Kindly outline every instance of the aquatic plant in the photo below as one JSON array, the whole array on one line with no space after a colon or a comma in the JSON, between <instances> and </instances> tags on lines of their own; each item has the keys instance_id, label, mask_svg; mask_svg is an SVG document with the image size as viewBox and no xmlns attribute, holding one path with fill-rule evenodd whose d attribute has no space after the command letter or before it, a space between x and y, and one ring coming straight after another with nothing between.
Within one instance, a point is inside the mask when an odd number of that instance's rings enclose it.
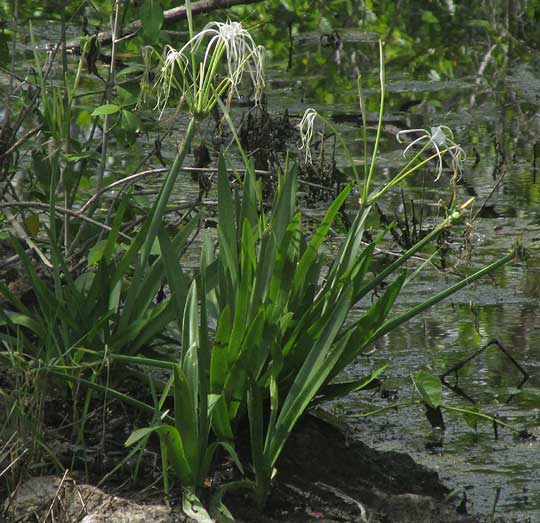
<instances>
[{"instance_id":1,"label":"aquatic plant","mask_svg":"<svg viewBox=\"0 0 540 523\"><path fill-rule=\"evenodd\" d=\"M310 236L303 230L301 216L297 211L297 177L295 165L288 163L268 218L259 210L255 177L248 165L242 196L232 194L224 161L221 157L218 180L218 250L216 254L207 238L204 244L197 280L199 291L190 290L191 306L175 309L182 334L181 347L184 373L196 367L200 380L173 378L187 384L182 410L175 405L175 416L190 416L191 423L210 423L215 441L198 452L197 461L216 444L234 444L237 422L247 415L250 428L250 444L254 481L241 481L241 487L253 489L259 507L264 508L277 462L289 436L299 419L313 403L361 389L370 380L362 379L336 384L332 383L343 369L376 340L478 278L512 260L512 253L396 317L390 317L393 305L407 279L404 266L418 251L435 241L441 232L459 220L468 204L451 209L447 217L427 235L387 266L376 276L370 276L370 264L381 235L369 244L363 244L364 228L370 209L359 210L350 229L339 245L337 256L328 266L323 247L336 217L352 191L354 184L349 184L331 205L321 223ZM174 437L178 444L165 440L173 468L183 479L187 475L178 463L185 461L184 438L191 439L193 431L183 432L178 424ZM174 294L182 295L184 285L176 276L182 272L173 256L167 256L166 236L160 236L162 252L172 262L166 276ZM372 293L384 281L391 281L385 291L356 319L350 317L355 304ZM127 442L132 443L152 431L170 433L172 425L160 425L136 431ZM206 391L208 411L195 407ZM217 326L212 337L206 330L208 320ZM208 432L199 433L205 443ZM196 487L201 488L202 474Z\"/></svg>"},{"instance_id":2,"label":"aquatic plant","mask_svg":"<svg viewBox=\"0 0 540 523\"><path fill-rule=\"evenodd\" d=\"M220 156L218 180L218 251L214 251L209 239L205 239L199 269L185 300L186 284L184 273L171 251L166 234L158 234L180 333L180 362L175 365L172 380L175 391L174 425L162 423L136 431L127 441L132 444L154 431L160 434L165 463L168 458L191 498L198 500L216 445L225 445L237 460L233 447L237 422L247 416L250 429L250 446L254 479L241 482L241 486L253 489L258 505L262 510L269 493L277 462L289 436L299 419L314 402L360 390L368 381L361 379L335 385L333 381L347 365L379 338L488 272L510 261L513 252L396 317L390 317L393 305L407 279L404 265L419 251L436 240L440 233L458 221L471 202L449 209L447 216L426 235L373 277L369 272L373 254L384 233L365 245L364 238L365 227L373 203L426 163L460 147L435 136L437 150L426 158L419 157L433 143L429 140L397 175L375 192L369 190L374 168L371 164L363 181L356 172L356 185L362 184L360 207L332 262L326 261L323 247L336 217L347 199L353 194L354 182L347 185L331 205L320 225L309 236L303 229L297 202L297 167L288 160L268 218L261 207L252 163L247 161L242 194L232 195L224 158ZM309 108L300 122L301 144L307 158L318 114ZM359 318L349 318L354 305L372 293L383 281L390 282L383 294L375 300ZM231 119L223 102L216 100L235 134ZM208 329L209 322L216 325L213 336Z\"/></svg>"}]
</instances>

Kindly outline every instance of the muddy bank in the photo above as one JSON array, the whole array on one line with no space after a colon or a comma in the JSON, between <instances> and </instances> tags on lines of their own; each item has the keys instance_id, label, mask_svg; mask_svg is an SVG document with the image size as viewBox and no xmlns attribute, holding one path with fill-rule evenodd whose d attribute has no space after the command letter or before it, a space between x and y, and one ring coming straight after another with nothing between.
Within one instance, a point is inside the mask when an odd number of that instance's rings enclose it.
<instances>
[{"instance_id":1,"label":"muddy bank","mask_svg":"<svg viewBox=\"0 0 540 523\"><path fill-rule=\"evenodd\" d=\"M249 495L242 493L229 494L224 501L239 523L314 523L360 522L381 523L469 523L485 521L480 518L460 513L445 501L449 491L440 481L437 474L415 463L409 455L395 452L380 452L318 419L310 417L302 422L290 439L278 466L278 475L265 514L261 515L255 509ZM180 512L177 501L167 506L159 494L150 500L134 490L110 495L96 488L67 478L47 476L28 480L3 504L5 523L40 521L54 513L57 521L74 522L158 521L162 523L190 521Z\"/></svg>"},{"instance_id":2,"label":"muddy bank","mask_svg":"<svg viewBox=\"0 0 540 523\"><path fill-rule=\"evenodd\" d=\"M396 452L380 452L362 443L357 436L343 432L314 417L307 417L290 437L278 466L278 476L270 498L267 513L263 516L256 513L247 497L228 497L226 503L238 520L247 523L266 523L289 522L302 523L321 522L420 523L424 522L443 523L481 522L481 518L458 513L456 509L445 501L450 491L439 480L437 473L415 463L409 455Z\"/></svg>"}]
</instances>

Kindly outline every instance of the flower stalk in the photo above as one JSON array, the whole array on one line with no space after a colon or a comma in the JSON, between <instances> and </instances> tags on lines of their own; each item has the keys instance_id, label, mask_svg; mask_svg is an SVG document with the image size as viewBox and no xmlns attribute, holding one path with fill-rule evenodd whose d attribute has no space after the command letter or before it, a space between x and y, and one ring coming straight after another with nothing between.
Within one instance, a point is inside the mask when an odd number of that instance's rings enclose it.
<instances>
[{"instance_id":1,"label":"flower stalk","mask_svg":"<svg viewBox=\"0 0 540 523\"><path fill-rule=\"evenodd\" d=\"M178 175L189 150L196 131L197 123L208 115L222 96L228 93L229 101L232 94L238 92L238 87L247 69L255 90L255 100L257 104L264 86L263 65L264 48L257 46L248 31L239 22L210 22L199 34L193 35L191 20L189 16L190 40L178 50L167 45L158 79L159 92L155 108L163 114L170 98L176 90L179 95L179 105L185 104L191 115L185 135L150 215L150 223L140 258L142 268L148 263L152 246L158 234L159 228ZM220 81L216 80L220 68L223 63L226 68L226 74ZM204 41L208 41L201 58L198 62L197 57ZM147 58L150 52L145 50Z\"/></svg>"},{"instance_id":2,"label":"flower stalk","mask_svg":"<svg viewBox=\"0 0 540 523\"><path fill-rule=\"evenodd\" d=\"M177 154L167 176L152 210L149 229L146 238L141 255L141 264L143 268L147 264L154 241L157 236L166 207L187 153L191 145L196 129L196 118L192 117L189 122L184 139L178 150Z\"/></svg>"}]
</instances>

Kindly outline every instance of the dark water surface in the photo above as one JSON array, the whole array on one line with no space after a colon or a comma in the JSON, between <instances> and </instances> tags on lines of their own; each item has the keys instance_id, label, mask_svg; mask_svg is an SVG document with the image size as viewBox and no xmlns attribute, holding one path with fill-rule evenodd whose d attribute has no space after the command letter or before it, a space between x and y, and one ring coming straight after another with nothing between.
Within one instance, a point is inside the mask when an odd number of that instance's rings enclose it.
<instances>
[{"instance_id":1,"label":"dark water surface","mask_svg":"<svg viewBox=\"0 0 540 523\"><path fill-rule=\"evenodd\" d=\"M388 410L378 416L362 417L366 412L408 400L413 393L410 374L421 367L440 374L492 339L498 339L531 376L522 388L518 388L523 376L503 353L492 347L460 371L459 385L487 413L503 418L512 425L540 434L540 264L539 260L540 224L540 180L537 169L540 83L537 66L514 57L506 67L478 81L468 69L449 80L419 79L397 67L387 66L387 120L409 127L429 129L437 125L446 125L454 129L456 142L461 143L468 157L458 189L460 201L476 196L474 215L485 203L485 208L473 221L471 215L470 243L473 266L493 260L519 239L526 245L530 256L525 262L506 267L454 296L381 340L372 354L358 360L349 370L352 376L359 377L389 361L383 394L360 393L333 406L336 412L357 428L361 438L379 448L407 451L418 461L436 469L449 486L466 492L469 511L490 514L496 505L495 515L518 521L540 521L540 444L536 441L524 441L505 429L499 430L497 440L490 422L479 423L477 433L468 427L462 415L445 413L446 431L433 431L420 406ZM397 313L401 312L440 291L454 280L446 274L428 268L401 295ZM443 176L437 183L419 176L407 182L405 200L448 200L448 185ZM400 160L396 142L388 132L383 143L383 164L391 173ZM306 94L305 104L333 113L357 110L353 102L324 104ZM388 213L403 212L402 195L394 194L384 206ZM471 407L467 402L446 388L443 403L454 406ZM408 100L420 101L413 112L398 109ZM437 48L433 52L444 54L446 49ZM318 67L318 77L324 77L324 72ZM317 53L315 43L310 52Z\"/></svg>"},{"instance_id":2,"label":"dark water surface","mask_svg":"<svg viewBox=\"0 0 540 523\"><path fill-rule=\"evenodd\" d=\"M443 56L452 62L456 49L464 44L449 28L446 38L421 51L426 58L419 66L413 57L403 60L388 41L386 77L387 107L378 174L381 180L392 175L402 163L402 146L395 140L395 129L449 126L468 155L457 194L460 201L476 196L468 237L473 267L478 267L507 252L516 240L522 240L530 253L526 261L499 270L493 277L484 279L382 339L372 354L363 357L348 370L351 376L361 376L389 361L383 388L390 392L390 398L364 391L330 407L359 429L362 438L378 447L409 452L419 461L437 470L451 488L465 489L471 510L489 514L500 490L495 514L523 521L540 521L540 443L521 440L502 427L496 440L490 423L480 423L477 432L468 427L461 415L445 413L446 432L433 432L420 407L387 411L380 416L364 418L362 414L412 397L410 373L422 367L438 374L496 337L531 376L521 389L517 389L521 376L505 355L491 348L460 371L460 386L477 401L481 409L519 428L540 434L540 177L538 173L540 76L537 49L524 48L523 53L502 52L478 74L490 46L485 42L477 42L471 64L454 63L451 75L437 70ZM360 71L365 77L370 123L374 126L378 100L376 35L369 32L336 26L329 28L339 36L339 46L329 46L321 31L293 32L292 57L270 45L267 98L269 112L280 113L287 107L294 123L308 106L334 118L360 163L361 153L356 77ZM433 169L409 179L404 188L405 201L414 199L419 210L424 202L448 201L450 194L448 171L435 183ZM404 290L396 312L404 311L455 281L450 275L428 267ZM128 150L119 146L111 158L107 175L134 170L158 131L158 125L147 138L139 140ZM58 31L58 22L45 22L41 13L34 26L39 42L54 41ZM403 198L396 190L383 204L385 213L403 215ZM195 196L199 188L187 177L177 191L178 202ZM23 72L31 60L28 41L20 44L18 69ZM472 406L447 389L443 401L452 406ZM460 259L463 241L458 230L453 239L453 261ZM434 205L424 205L424 215L427 222L439 213ZM149 183L136 196L144 199L154 185ZM162 150L165 158L172 156L173 140ZM347 172L346 160L338 155L338 165ZM88 89L100 83L86 79L84 84ZM123 56L123 60L137 62L137 56ZM484 203L484 211L472 219Z\"/></svg>"}]
</instances>

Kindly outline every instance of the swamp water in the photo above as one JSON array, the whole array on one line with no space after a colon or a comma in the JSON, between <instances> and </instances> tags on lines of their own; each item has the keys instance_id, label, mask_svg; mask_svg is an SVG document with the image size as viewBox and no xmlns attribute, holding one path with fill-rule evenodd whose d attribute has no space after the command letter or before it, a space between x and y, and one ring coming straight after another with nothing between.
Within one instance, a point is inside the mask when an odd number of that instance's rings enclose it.
<instances>
[{"instance_id":1,"label":"swamp water","mask_svg":"<svg viewBox=\"0 0 540 523\"><path fill-rule=\"evenodd\" d=\"M492 339L497 339L529 374L529 379L519 388L523 376L504 353L492 346L459 371L459 387L477 402L482 411L503 418L509 423L537 434L540 430L540 252L540 180L537 169L540 81L536 65L515 60L493 83L483 78L479 83L473 74L448 81L421 81L397 68L387 67L387 118L391 126L400 121L408 127L429 129L437 125L446 125L454 130L456 142L462 144L468 156L458 187L458 199L463 202L473 195L476 199L469 239L475 266L495 259L518 239L524 242L530 255L526 262L505 268L462 291L384 338L370 355L359 359L349 370L350 376L360 377L388 362L382 393L363 392L333 405L334 411L354 427L363 441L379 449L409 452L416 461L436 470L449 486L465 493L469 512L495 515L522 522L540 522L540 455L538 442L522 440L505 429L499 430L496 438L491 422L478 423L477 432L468 427L462 414L444 413L446 431L433 430L420 406L386 410L378 416L363 417L366 412L408 401L414 393L410 375L421 367L440 375ZM444 178L435 183L417 176L404 188L404 196L394 194L393 201L385 203L385 212L403 217L404 203L414 199L418 210L422 201L449 201L448 186ZM401 294L396 312L402 312L444 289L453 279L444 273L428 269ZM386 134L382 164L390 173L399 163L402 150L390 134ZM306 103L332 114L354 113L357 109L354 103L340 103L336 95L336 103L326 104L306 99ZM443 389L443 404L471 408L471 404L448 389ZM354 46L355 36L338 29L337 34L343 34L344 49ZM415 112L399 111L409 101L420 101Z\"/></svg>"},{"instance_id":2,"label":"swamp water","mask_svg":"<svg viewBox=\"0 0 540 523\"><path fill-rule=\"evenodd\" d=\"M502 427L496 440L490 423L480 423L475 433L459 415L445 414L446 431L434 433L419 406L398 410L390 409L380 416L362 417L366 412L408 399L413 392L409 373L423 367L438 375L496 337L531 376L519 390L521 375L504 354L492 347L460 371L460 386L477 401L482 411L499 416L517 427L540 433L540 176L537 171L540 86L538 59L524 52L522 60L514 55L501 67L493 62L477 74L489 47L486 43L472 65L455 69L451 81L438 74L436 60L424 67L406 67L404 61L388 59L385 127L379 168L382 176L390 176L401 162L402 146L396 143L394 128L430 128L441 124L451 128L469 156L457 189L460 202L477 196L473 214L483 206L468 234L474 266L487 263L509 249L520 238L531 254L526 261L500 270L491 278L484 279L379 341L375 350L349 369L350 376L361 376L389 361L383 384L384 395L365 391L328 407L352 425L364 441L379 448L409 452L417 461L435 469L451 488L466 492L470 512L490 513L496 503L495 514L519 521L540 521L540 455L538 442L523 441ZM368 77L365 90L372 124L377 108L377 62L373 35L335 26L331 32L302 32L294 34L289 58L276 51L269 63L267 100L269 113L280 113L287 108L295 124L306 107L312 107L334 118L357 158L361 158L360 121L355 80L359 70ZM403 201L427 202L448 201L450 195L446 178L434 183L432 173L409 179L403 194L393 193L383 209L391 218L395 210L403 216ZM422 301L455 280L439 271L427 269L401 296L397 312ZM126 172L141 160L152 140L139 140L128 152L119 147L110 166L112 175L118 165ZM58 24L41 19L34 24L42 42L58 38ZM462 43L451 40L451 27L444 47L434 45L426 55L439 58ZM197 194L198 188L189 180L178 188L178 201ZM444 390L444 402L456 406L471 406L449 390ZM31 60L27 52L17 66L22 71ZM338 155L338 166L346 171L346 161ZM426 221L433 212L432 207L425 206ZM162 152L168 159L174 145ZM143 198L150 185L140 192Z\"/></svg>"}]
</instances>

